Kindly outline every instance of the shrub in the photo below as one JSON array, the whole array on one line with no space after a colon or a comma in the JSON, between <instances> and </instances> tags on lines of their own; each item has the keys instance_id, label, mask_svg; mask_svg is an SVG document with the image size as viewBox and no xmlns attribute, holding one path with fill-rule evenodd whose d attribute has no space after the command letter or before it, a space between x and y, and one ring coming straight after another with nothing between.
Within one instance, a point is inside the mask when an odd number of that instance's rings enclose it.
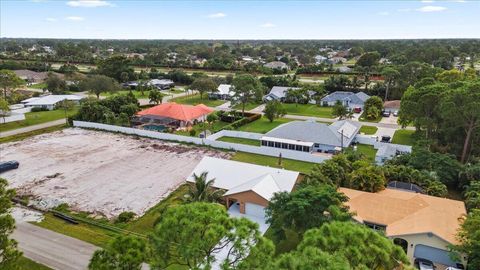
<instances>
[{"instance_id":1,"label":"shrub","mask_svg":"<svg viewBox=\"0 0 480 270\"><path fill-rule=\"evenodd\" d=\"M192 128L189 132L190 137L191 136L195 136L196 135L196 131L193 129Z\"/></svg>"},{"instance_id":2,"label":"shrub","mask_svg":"<svg viewBox=\"0 0 480 270\"><path fill-rule=\"evenodd\" d=\"M136 215L136 214L132 212L126 211L127 212L122 212L117 218L115 222L118 223L126 223L132 220Z\"/></svg>"},{"instance_id":3,"label":"shrub","mask_svg":"<svg viewBox=\"0 0 480 270\"><path fill-rule=\"evenodd\" d=\"M31 112L38 112L45 111L49 111L49 110L48 108L40 107L33 107L31 110Z\"/></svg>"}]
</instances>

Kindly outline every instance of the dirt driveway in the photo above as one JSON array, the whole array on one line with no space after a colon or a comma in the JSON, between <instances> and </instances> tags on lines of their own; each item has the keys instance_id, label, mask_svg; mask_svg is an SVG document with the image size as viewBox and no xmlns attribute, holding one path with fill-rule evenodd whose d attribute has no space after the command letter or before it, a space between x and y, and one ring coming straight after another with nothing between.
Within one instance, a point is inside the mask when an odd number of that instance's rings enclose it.
<instances>
[{"instance_id":1,"label":"dirt driveway","mask_svg":"<svg viewBox=\"0 0 480 270\"><path fill-rule=\"evenodd\" d=\"M37 136L21 141L1 145L0 160L17 160L21 164L18 169L6 172L0 175L8 180L11 186L16 188L19 195L29 195L41 200L42 204L53 205L63 202L68 203L74 210L103 214L109 219L125 211L131 211L140 216L184 182L187 177L204 155L225 158L229 158L229 153L197 147L164 142L157 140L82 129L71 128L56 132Z\"/></svg>"}]
</instances>

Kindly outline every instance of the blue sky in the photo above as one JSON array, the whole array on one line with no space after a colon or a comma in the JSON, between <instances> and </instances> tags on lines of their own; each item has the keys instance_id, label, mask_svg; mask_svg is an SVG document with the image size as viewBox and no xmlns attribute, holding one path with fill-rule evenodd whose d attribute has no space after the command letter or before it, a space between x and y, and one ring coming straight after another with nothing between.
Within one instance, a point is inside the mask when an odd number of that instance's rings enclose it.
<instances>
[{"instance_id":1,"label":"blue sky","mask_svg":"<svg viewBox=\"0 0 480 270\"><path fill-rule=\"evenodd\" d=\"M28 1L10 0L0 0L0 37L63 38L144 39L366 39L407 38L480 38L480 1L453 0L449 1L416 1L412 0L396 1L162 1L114 1L92 0L86 1L32 0Z\"/></svg>"}]
</instances>

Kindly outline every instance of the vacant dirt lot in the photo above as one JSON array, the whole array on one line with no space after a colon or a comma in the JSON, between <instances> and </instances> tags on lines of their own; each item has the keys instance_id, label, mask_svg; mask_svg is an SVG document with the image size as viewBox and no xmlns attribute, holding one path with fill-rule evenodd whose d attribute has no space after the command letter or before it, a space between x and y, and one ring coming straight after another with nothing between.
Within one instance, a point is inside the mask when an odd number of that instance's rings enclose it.
<instances>
[{"instance_id":1,"label":"vacant dirt lot","mask_svg":"<svg viewBox=\"0 0 480 270\"><path fill-rule=\"evenodd\" d=\"M141 215L180 185L204 155L228 158L229 153L143 138L138 138L110 133L72 128L57 132L37 136L18 142L1 145L0 160L18 160L21 166L16 170L9 171L0 175L8 180L11 186L16 188L19 195L29 195L42 200L48 205L66 202L75 210L102 214L109 218L116 216L122 212L129 211Z\"/></svg>"}]
</instances>

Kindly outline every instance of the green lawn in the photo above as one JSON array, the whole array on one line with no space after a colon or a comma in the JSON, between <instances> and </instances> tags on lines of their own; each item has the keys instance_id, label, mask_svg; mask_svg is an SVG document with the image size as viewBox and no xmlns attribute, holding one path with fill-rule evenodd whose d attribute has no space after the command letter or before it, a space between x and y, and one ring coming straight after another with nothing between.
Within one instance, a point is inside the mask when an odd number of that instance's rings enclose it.
<instances>
[{"instance_id":1,"label":"green lawn","mask_svg":"<svg viewBox=\"0 0 480 270\"><path fill-rule=\"evenodd\" d=\"M249 111L256 108L257 107L261 105L260 103L253 102L251 103L246 103L245 106L245 111ZM233 109L242 111L242 105L241 103L239 104L235 104L237 105L233 106Z\"/></svg>"},{"instance_id":2,"label":"green lawn","mask_svg":"<svg viewBox=\"0 0 480 270\"><path fill-rule=\"evenodd\" d=\"M108 241L112 239L116 236L118 236L118 233L95 226L82 223L76 225L68 223L63 220L53 216L50 212L44 215L44 220L38 223L32 222L32 224L78 239L101 247L105 246Z\"/></svg>"},{"instance_id":3,"label":"green lawn","mask_svg":"<svg viewBox=\"0 0 480 270\"><path fill-rule=\"evenodd\" d=\"M375 161L375 156L377 151L372 145L358 144L357 145L357 151L360 153L364 154L368 159L369 160L373 162Z\"/></svg>"},{"instance_id":4,"label":"green lawn","mask_svg":"<svg viewBox=\"0 0 480 270\"><path fill-rule=\"evenodd\" d=\"M28 86L28 88L39 89L43 89L47 87L46 83L40 83L36 84L33 84Z\"/></svg>"},{"instance_id":5,"label":"green lawn","mask_svg":"<svg viewBox=\"0 0 480 270\"><path fill-rule=\"evenodd\" d=\"M16 268L7 268L3 270L51 270L51 268L31 260L30 259L23 256L21 257L20 257L16 263Z\"/></svg>"},{"instance_id":6,"label":"green lawn","mask_svg":"<svg viewBox=\"0 0 480 270\"><path fill-rule=\"evenodd\" d=\"M283 106L286 110L287 114L298 115L311 116L315 117L328 118L334 118L332 115L332 107L327 107L319 106L315 104L300 104L288 103L284 103Z\"/></svg>"},{"instance_id":7,"label":"green lawn","mask_svg":"<svg viewBox=\"0 0 480 270\"><path fill-rule=\"evenodd\" d=\"M221 141L235 143L249 145L256 146L260 146L260 140L241 138L233 137L223 136L225 137L221 137L216 141Z\"/></svg>"},{"instance_id":8,"label":"green lawn","mask_svg":"<svg viewBox=\"0 0 480 270\"><path fill-rule=\"evenodd\" d=\"M105 92L100 95L102 96L109 97L115 95L125 95L129 93L130 91L130 90L118 90L120 91L110 92ZM144 91L144 92L143 96L142 93L139 91L133 90L130 92L132 92L137 99L144 98L148 98L149 96L149 91Z\"/></svg>"},{"instance_id":9,"label":"green lawn","mask_svg":"<svg viewBox=\"0 0 480 270\"><path fill-rule=\"evenodd\" d=\"M170 101L182 104L192 105L203 104L210 107L215 107L221 105L227 101L221 100L209 100L206 94L204 94L203 99L200 99L200 95L199 94L195 94L195 95L184 96L175 98L170 100Z\"/></svg>"},{"instance_id":10,"label":"green lawn","mask_svg":"<svg viewBox=\"0 0 480 270\"><path fill-rule=\"evenodd\" d=\"M260 165L286 169L289 170L298 171L305 174L309 173L315 164L315 163L306 162L294 160L286 159L282 158L282 164L280 167L278 164L278 157L274 157L256 154L242 152L238 152L233 155L231 159L237 161L256 164Z\"/></svg>"},{"instance_id":11,"label":"green lawn","mask_svg":"<svg viewBox=\"0 0 480 270\"><path fill-rule=\"evenodd\" d=\"M294 120L292 119L282 118L276 119L272 122L270 122L267 118L262 116L262 118L242 126L237 129L240 131L250 132L261 133L266 133L276 127L280 125Z\"/></svg>"},{"instance_id":12,"label":"green lawn","mask_svg":"<svg viewBox=\"0 0 480 270\"><path fill-rule=\"evenodd\" d=\"M16 129L33 125L39 124L56 120L61 119L65 117L65 112L62 110L51 110L53 111L30 112L25 114L26 119L22 121L11 122L4 124L0 124L0 131L6 131ZM77 108L67 111L67 116L72 116L77 112Z\"/></svg>"},{"instance_id":13,"label":"green lawn","mask_svg":"<svg viewBox=\"0 0 480 270\"><path fill-rule=\"evenodd\" d=\"M377 127L373 126L365 126L365 125L361 127L360 132L365 134L368 135L372 135L376 133L378 129Z\"/></svg>"},{"instance_id":14,"label":"green lawn","mask_svg":"<svg viewBox=\"0 0 480 270\"><path fill-rule=\"evenodd\" d=\"M407 145L411 145L411 146L415 144L416 140L414 137L415 130L398 129L400 130L396 130L392 139L392 143L399 144Z\"/></svg>"}]
</instances>

